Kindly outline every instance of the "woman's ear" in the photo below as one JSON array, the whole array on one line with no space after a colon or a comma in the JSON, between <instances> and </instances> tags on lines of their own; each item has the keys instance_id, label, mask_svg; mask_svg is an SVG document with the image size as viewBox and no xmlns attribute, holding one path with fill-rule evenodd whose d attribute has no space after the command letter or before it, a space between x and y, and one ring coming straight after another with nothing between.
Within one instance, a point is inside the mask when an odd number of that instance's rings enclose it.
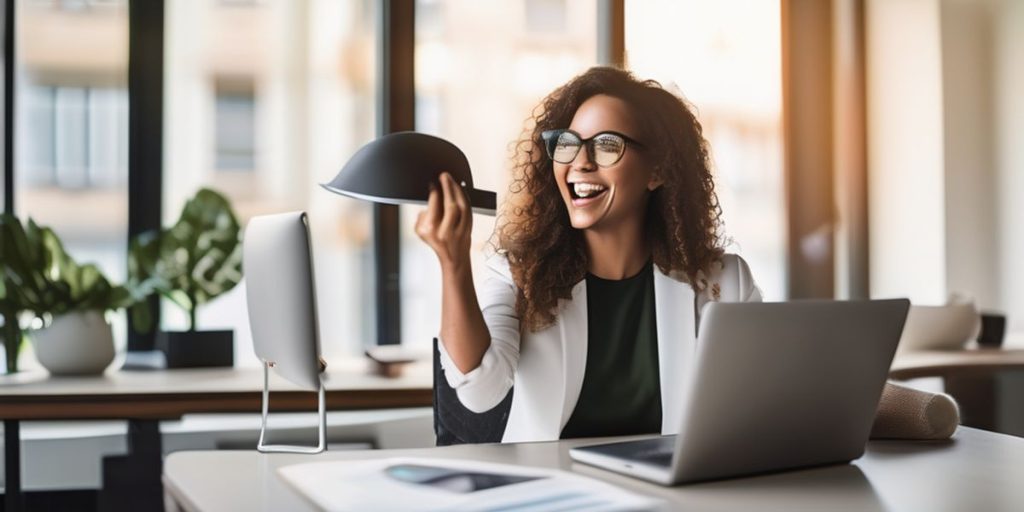
<instances>
[{"instance_id":1,"label":"woman's ear","mask_svg":"<svg viewBox=\"0 0 1024 512\"><path fill-rule=\"evenodd\" d=\"M658 188L663 185L663 180L660 175L660 169L655 168L652 173L647 186L648 190L652 192Z\"/></svg>"}]
</instances>

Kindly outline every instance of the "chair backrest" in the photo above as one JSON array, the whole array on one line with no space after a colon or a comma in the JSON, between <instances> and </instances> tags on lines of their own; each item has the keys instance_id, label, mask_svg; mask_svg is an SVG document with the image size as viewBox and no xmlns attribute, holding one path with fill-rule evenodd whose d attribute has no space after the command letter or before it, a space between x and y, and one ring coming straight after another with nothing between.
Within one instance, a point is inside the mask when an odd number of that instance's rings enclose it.
<instances>
[{"instance_id":1,"label":"chair backrest","mask_svg":"<svg viewBox=\"0 0 1024 512\"><path fill-rule=\"evenodd\" d=\"M508 419L513 393L513 389L493 408L482 413L476 413L466 408L459 400L455 390L446 382L440 362L439 339L433 338L433 376L434 380L433 395L434 425L437 447L458 444L493 443L501 442Z\"/></svg>"}]
</instances>

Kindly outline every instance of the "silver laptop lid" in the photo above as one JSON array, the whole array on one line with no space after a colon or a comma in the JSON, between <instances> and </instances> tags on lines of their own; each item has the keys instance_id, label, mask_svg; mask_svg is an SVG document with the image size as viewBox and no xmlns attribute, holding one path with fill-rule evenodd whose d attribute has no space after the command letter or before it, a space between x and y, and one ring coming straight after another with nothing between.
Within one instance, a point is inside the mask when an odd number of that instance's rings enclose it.
<instances>
[{"instance_id":1,"label":"silver laptop lid","mask_svg":"<svg viewBox=\"0 0 1024 512\"><path fill-rule=\"evenodd\" d=\"M283 377L307 390L316 391L319 387L319 358L320 352L311 245L307 217L303 211L253 217L247 225L244 238L243 259L249 320L256 355L264 362L273 362L274 369Z\"/></svg>"},{"instance_id":2,"label":"silver laptop lid","mask_svg":"<svg viewBox=\"0 0 1024 512\"><path fill-rule=\"evenodd\" d=\"M675 482L708 479L853 460L862 455L909 307L908 299L871 301L798 301L782 303L710 303L703 312L695 364L690 367L673 467Z\"/></svg>"}]
</instances>

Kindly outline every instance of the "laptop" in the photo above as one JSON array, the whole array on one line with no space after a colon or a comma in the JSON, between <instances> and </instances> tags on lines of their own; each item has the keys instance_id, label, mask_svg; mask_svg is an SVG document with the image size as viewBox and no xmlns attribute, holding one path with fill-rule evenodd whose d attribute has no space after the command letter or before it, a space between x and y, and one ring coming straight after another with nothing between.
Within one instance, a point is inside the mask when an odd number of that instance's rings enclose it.
<instances>
[{"instance_id":1,"label":"laptop","mask_svg":"<svg viewBox=\"0 0 1024 512\"><path fill-rule=\"evenodd\" d=\"M800 301L777 303L710 303L703 311L696 352L687 370L678 435L574 448L569 451L573 460L664 485L671 485L847 462L862 456L889 369L898 344L910 303L905 299L863 301Z\"/></svg>"}]
</instances>

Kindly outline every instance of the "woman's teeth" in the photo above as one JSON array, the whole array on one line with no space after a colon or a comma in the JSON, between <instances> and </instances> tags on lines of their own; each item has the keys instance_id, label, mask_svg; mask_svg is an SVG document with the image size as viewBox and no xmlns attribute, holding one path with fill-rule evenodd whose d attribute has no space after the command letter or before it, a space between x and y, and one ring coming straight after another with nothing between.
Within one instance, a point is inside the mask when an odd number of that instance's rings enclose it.
<instances>
[{"instance_id":1,"label":"woman's teeth","mask_svg":"<svg viewBox=\"0 0 1024 512\"><path fill-rule=\"evenodd\" d=\"M581 198L585 198L593 196L605 191L607 187L601 185L589 183L574 183L573 186L575 194Z\"/></svg>"}]
</instances>

